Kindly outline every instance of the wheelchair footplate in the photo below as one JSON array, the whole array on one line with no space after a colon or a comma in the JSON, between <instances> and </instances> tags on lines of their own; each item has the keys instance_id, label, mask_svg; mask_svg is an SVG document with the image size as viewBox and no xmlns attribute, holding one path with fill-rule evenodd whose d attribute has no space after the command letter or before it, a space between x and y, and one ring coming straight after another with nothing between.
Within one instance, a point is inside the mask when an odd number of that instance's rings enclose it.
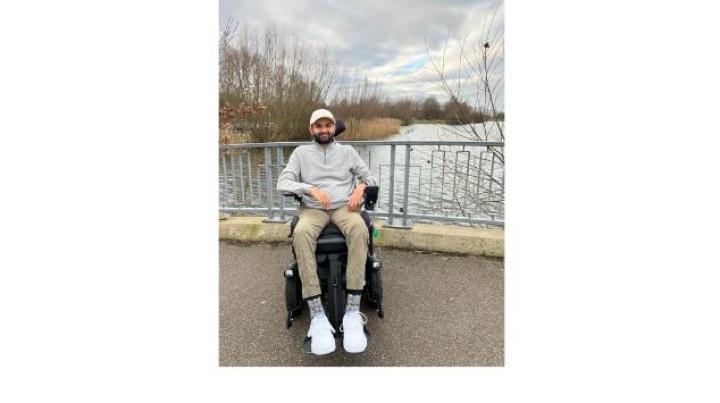
<instances>
[{"instance_id":1,"label":"wheelchair footplate","mask_svg":"<svg viewBox=\"0 0 720 403\"><path fill-rule=\"evenodd\" d=\"M306 337L303 343L302 349L304 353L309 354L313 354L311 350L311 337ZM368 329L367 325L363 325L363 330L367 338L369 347L371 339L371 334ZM335 339L339 339L339 347L342 347L342 341L341 332L335 332ZM337 346L336 349L337 352Z\"/></svg>"}]
</instances>

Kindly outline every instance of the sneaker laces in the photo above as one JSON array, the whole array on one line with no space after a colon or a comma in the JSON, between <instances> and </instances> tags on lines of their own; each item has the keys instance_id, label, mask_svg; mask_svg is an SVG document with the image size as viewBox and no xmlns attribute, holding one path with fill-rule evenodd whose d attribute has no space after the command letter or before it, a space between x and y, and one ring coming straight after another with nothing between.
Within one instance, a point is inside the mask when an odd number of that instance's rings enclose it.
<instances>
[{"instance_id":1,"label":"sneaker laces","mask_svg":"<svg viewBox=\"0 0 720 403\"><path fill-rule=\"evenodd\" d=\"M368 322L366 315L359 311L354 311L360 316L361 322L362 323L361 328ZM340 325L339 329L342 333L344 330L344 326L345 320L342 321L344 322ZM354 325L358 322L356 321L352 321L351 324ZM353 315L353 313L349 313L345 315Z\"/></svg>"},{"instance_id":2,"label":"sneaker laces","mask_svg":"<svg viewBox=\"0 0 720 403\"><path fill-rule=\"evenodd\" d=\"M319 331L324 330L330 330L332 333L336 333L335 329L334 329L325 315L321 317L312 319L310 328L308 332L308 337L311 337Z\"/></svg>"}]
</instances>

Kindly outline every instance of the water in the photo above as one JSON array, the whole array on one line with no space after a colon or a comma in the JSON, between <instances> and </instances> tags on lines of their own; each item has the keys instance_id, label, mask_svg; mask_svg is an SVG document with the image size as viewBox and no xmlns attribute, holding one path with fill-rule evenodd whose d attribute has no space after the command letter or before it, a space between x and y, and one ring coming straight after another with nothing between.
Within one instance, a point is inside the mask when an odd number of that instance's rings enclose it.
<instances>
[{"instance_id":1,"label":"water","mask_svg":"<svg viewBox=\"0 0 720 403\"><path fill-rule=\"evenodd\" d=\"M416 214L452 216L501 220L504 216L504 167L501 149L489 150L485 147L444 145L440 146L411 146L410 151L407 206L409 213ZM220 157L220 202L228 207L244 207L267 208L265 154L261 148L250 152L244 151ZM391 146L373 145L369 146L354 146L379 182L380 194L377 209L386 212L390 207ZM474 139L468 126L452 126L420 124L402 127L399 133L382 140L387 141L466 141ZM405 205L405 170L406 146L396 146L395 155L393 211L401 215ZM272 190L274 192L278 171L276 150L271 150ZM287 160L293 149L289 147L283 150L283 163ZM495 131L489 134L489 141L499 141L499 134ZM227 183L222 175L224 168L228 173ZM476 124L476 131L484 136L482 129ZM286 199L285 204L292 207L296 204ZM280 203L276 197L275 206Z\"/></svg>"}]
</instances>

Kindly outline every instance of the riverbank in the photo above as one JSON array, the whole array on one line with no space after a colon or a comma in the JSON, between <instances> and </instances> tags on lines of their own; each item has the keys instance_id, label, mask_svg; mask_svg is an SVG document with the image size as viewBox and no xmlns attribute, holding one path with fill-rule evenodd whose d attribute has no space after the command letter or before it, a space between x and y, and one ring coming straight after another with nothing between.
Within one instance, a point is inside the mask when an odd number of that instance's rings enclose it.
<instances>
[{"instance_id":1,"label":"riverbank","mask_svg":"<svg viewBox=\"0 0 720 403\"><path fill-rule=\"evenodd\" d=\"M462 126L466 125L465 123L461 124L455 123L451 120L439 119L411 119L410 124L408 125L423 124L432 124L441 125L458 126ZM485 122L489 123L487 124L496 122L496 120L489 119ZM473 122L473 124L481 124L481 122ZM498 120L500 122L504 122L504 120Z\"/></svg>"},{"instance_id":2,"label":"riverbank","mask_svg":"<svg viewBox=\"0 0 720 403\"><path fill-rule=\"evenodd\" d=\"M399 133L402 126L402 121L398 119L386 118L360 119L349 118L351 119L342 119L346 126L345 132L341 135L343 140L380 140ZM264 142L265 140L257 138L249 133L243 133L230 130L220 130L219 135L219 144L239 144L253 142ZM306 140L310 137L300 138L294 135L290 134L285 136L279 135L275 135L275 141L291 141Z\"/></svg>"}]
</instances>

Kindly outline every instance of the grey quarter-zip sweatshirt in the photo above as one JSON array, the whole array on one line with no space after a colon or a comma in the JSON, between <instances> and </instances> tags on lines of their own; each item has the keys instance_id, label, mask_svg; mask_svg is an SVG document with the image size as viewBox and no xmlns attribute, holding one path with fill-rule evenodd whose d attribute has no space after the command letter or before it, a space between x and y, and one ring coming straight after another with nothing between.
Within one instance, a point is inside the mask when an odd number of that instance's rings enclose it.
<instances>
[{"instance_id":1,"label":"grey quarter-zip sweatshirt","mask_svg":"<svg viewBox=\"0 0 720 403\"><path fill-rule=\"evenodd\" d=\"M294 150L278 179L277 188L279 192L292 192L302 196L303 205L308 208L323 209L322 205L308 193L310 188L314 186L327 193L331 202L330 210L339 208L347 204L356 185L356 181L365 183L370 186L376 185L377 181L357 152L352 146L340 144L334 141L324 147L315 142L300 146Z\"/></svg>"}]
</instances>

